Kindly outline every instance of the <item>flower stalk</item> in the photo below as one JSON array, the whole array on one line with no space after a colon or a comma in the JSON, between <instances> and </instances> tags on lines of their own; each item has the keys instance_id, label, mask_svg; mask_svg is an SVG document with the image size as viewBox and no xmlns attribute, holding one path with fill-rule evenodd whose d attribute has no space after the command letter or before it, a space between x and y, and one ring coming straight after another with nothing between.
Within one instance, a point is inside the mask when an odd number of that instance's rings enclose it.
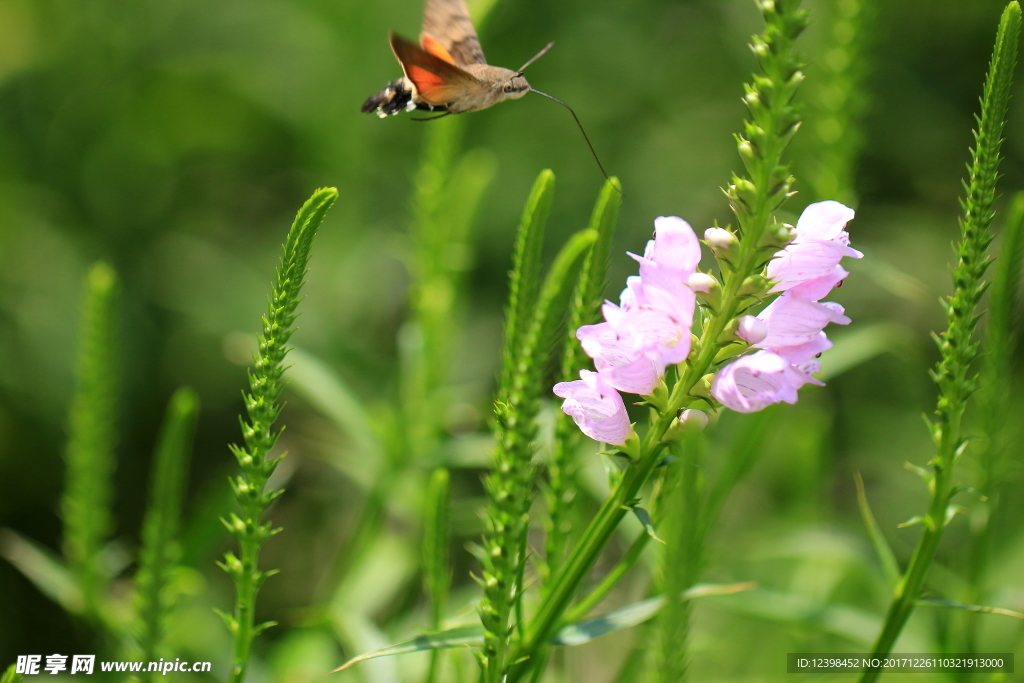
<instances>
[{"instance_id":1,"label":"flower stalk","mask_svg":"<svg viewBox=\"0 0 1024 683\"><path fill-rule=\"evenodd\" d=\"M968 181L965 185L966 197L962 202L961 239L956 248L958 260L953 272L954 292L944 303L947 316L947 330L936 337L941 357L932 375L939 389L938 403L929 427L937 451L931 462L932 470L927 482L931 495L928 511L922 520L923 530L906 571L897 586L882 629L873 648L873 656L883 657L890 652L921 595L921 589L945 528L954 513L949 503L959 490L954 481L954 468L965 449L966 441L961 434L961 420L968 401L976 386L976 372L971 368L978 355L978 343L974 341L978 318L976 311L987 285L984 276L990 261L986 253L993 237L990 233L1003 130L1017 54L1017 44L1021 21L1021 8L1014 0L1008 4L1002 15L982 97ZM867 669L862 676L861 683L871 683L881 675L880 669Z\"/></svg>"},{"instance_id":2,"label":"flower stalk","mask_svg":"<svg viewBox=\"0 0 1024 683\"><path fill-rule=\"evenodd\" d=\"M261 571L258 566L259 551L265 541L281 530L261 521L264 511L284 490L267 490L267 483L283 456L267 458L282 430L273 428L283 406L279 399L284 386L284 361L297 316L296 310L316 232L337 197L335 188L318 189L299 211L289 233L277 271L254 363L248 374L250 391L244 395L248 421L242 420L244 446L230 445L243 473L232 480L232 490L241 509L241 516L234 513L223 523L240 545L240 557L229 551L219 565L235 582L236 602L233 615L220 613L234 639L231 682L238 683L244 680L253 639L275 622L255 623L255 605L259 587L277 570Z\"/></svg>"},{"instance_id":3,"label":"flower stalk","mask_svg":"<svg viewBox=\"0 0 1024 683\"><path fill-rule=\"evenodd\" d=\"M116 312L119 290L117 275L107 263L96 263L86 277L76 375L76 391L70 411L66 483L60 510L64 521L64 554L78 582L83 598L83 615L99 624L110 624L105 614L107 576L103 569L100 554L112 530L111 506L117 400L117 373Z\"/></svg>"},{"instance_id":4,"label":"flower stalk","mask_svg":"<svg viewBox=\"0 0 1024 683\"><path fill-rule=\"evenodd\" d=\"M751 44L762 70L746 88L745 102L751 114L737 143L748 177L735 176L726 193L740 225L739 237L728 260L722 259L723 282L714 295L714 305L675 385L652 404L657 409L642 441L632 436L618 449L630 462L612 492L584 532L563 566L553 575L543 601L508 659L514 663L506 681L516 683L536 665L534 661L561 623L577 591L664 454L667 444L665 436L680 410L705 399L695 390L712 368L730 358L718 354L733 341L723 334L731 323L766 294L770 282L755 275L779 248L788 242L792 234L771 216L790 194L792 179L781 157L800 121L791 100L803 78L798 57L793 53L793 42L806 26L807 14L799 8L799 0L762 1L758 4L766 22L766 31Z\"/></svg>"}]
</instances>

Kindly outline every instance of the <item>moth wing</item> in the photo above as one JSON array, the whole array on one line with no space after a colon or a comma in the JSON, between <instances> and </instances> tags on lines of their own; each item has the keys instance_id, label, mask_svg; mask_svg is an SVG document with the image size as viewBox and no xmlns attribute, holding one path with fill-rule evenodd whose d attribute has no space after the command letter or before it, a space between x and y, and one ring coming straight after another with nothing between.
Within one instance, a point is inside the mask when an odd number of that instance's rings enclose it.
<instances>
[{"instance_id":1,"label":"moth wing","mask_svg":"<svg viewBox=\"0 0 1024 683\"><path fill-rule=\"evenodd\" d=\"M456 63L454 59L440 43L431 36L423 32L420 36L421 45L424 50L438 57L451 64L455 65Z\"/></svg>"},{"instance_id":2,"label":"moth wing","mask_svg":"<svg viewBox=\"0 0 1024 683\"><path fill-rule=\"evenodd\" d=\"M436 40L440 45L453 59L456 65L465 66L472 64L486 64L486 60L464 0L427 0L424 12L422 32Z\"/></svg>"},{"instance_id":3,"label":"moth wing","mask_svg":"<svg viewBox=\"0 0 1024 683\"><path fill-rule=\"evenodd\" d=\"M390 37L390 42L393 52L400 63L406 76L415 86L420 99L433 106L442 106L451 102L468 88L480 87L478 80L462 69L438 56L427 51L393 33Z\"/></svg>"}]
</instances>

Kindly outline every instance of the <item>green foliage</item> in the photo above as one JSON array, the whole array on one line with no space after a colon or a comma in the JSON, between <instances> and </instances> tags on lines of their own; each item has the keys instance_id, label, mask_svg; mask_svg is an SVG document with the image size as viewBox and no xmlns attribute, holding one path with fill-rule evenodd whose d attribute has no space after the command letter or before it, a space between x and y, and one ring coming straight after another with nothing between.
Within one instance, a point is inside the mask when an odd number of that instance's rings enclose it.
<instances>
[{"instance_id":1,"label":"green foliage","mask_svg":"<svg viewBox=\"0 0 1024 683\"><path fill-rule=\"evenodd\" d=\"M114 270L106 263L96 263L86 277L80 330L75 395L71 406L66 460L67 468L61 511L64 522L64 556L79 586L83 599L83 615L94 621L102 623L108 576L103 567L101 552L114 528L111 514L112 484L111 479L115 465L114 453L117 406L117 328L118 282Z\"/></svg>"},{"instance_id":2,"label":"green foliage","mask_svg":"<svg viewBox=\"0 0 1024 683\"><path fill-rule=\"evenodd\" d=\"M136 583L136 618L139 623L138 639L144 661L156 661L160 656L167 628L167 621L174 599L170 583L180 556L179 540L178 536L190 453L199 409L199 398L191 389L181 388L171 397L158 441L151 478L149 504L143 524L142 539Z\"/></svg>"},{"instance_id":3,"label":"green foliage","mask_svg":"<svg viewBox=\"0 0 1024 683\"><path fill-rule=\"evenodd\" d=\"M524 212L511 276L506 337L505 363L496 411L497 444L492 470L485 482L488 495L487 530L480 554L484 599L479 610L485 631L485 645L481 657L486 683L497 683L505 677L508 664L506 656L512 632L509 616L516 610L516 624L522 625L520 608L527 555L526 543L534 477L533 459L541 395L547 392L541 381L546 359L565 316L582 262L599 235L588 228L573 235L561 249L542 284L537 288L541 240L553 193L553 175L546 170L538 177Z\"/></svg>"},{"instance_id":4,"label":"green foliage","mask_svg":"<svg viewBox=\"0 0 1024 683\"><path fill-rule=\"evenodd\" d=\"M261 571L258 567L259 550L265 541L277 532L270 523L261 523L262 513L284 490L265 490L268 479L284 456L267 458L281 431L273 427L282 407L279 399L283 386L284 360L297 316L296 310L307 270L311 247L317 230L337 197L337 191L331 188L317 190L299 211L289 232L281 257L259 340L259 350L249 375L249 392L244 396L249 421L241 423L245 447L230 446L243 473L232 480L232 488L243 517L233 514L223 523L240 544L241 558L229 551L220 566L235 581L236 601L234 615L221 614L234 638L231 680L237 683L244 680L252 640L273 623L254 624L256 596L261 585L274 571Z\"/></svg>"},{"instance_id":5,"label":"green foliage","mask_svg":"<svg viewBox=\"0 0 1024 683\"><path fill-rule=\"evenodd\" d=\"M508 682L516 683L532 668L539 667L544 658L540 655L569 606L573 596L628 510L635 508L637 496L668 446L666 436L679 411L699 399L691 392L716 362L724 362L718 351L729 343L723 340L723 332L734 319L761 298L767 290L767 280L753 276L777 249L790 239L790 232L773 218L772 213L788 197L791 178L780 157L799 124L791 99L803 77L791 45L806 25L807 16L797 2L762 2L758 4L767 25L764 34L754 38L752 47L762 71L747 88L745 100L751 116L737 142L751 179L736 177L726 193L741 225L741 238L733 256L720 258L725 284L715 293L710 315L684 371L656 412L642 442L629 441L619 449L631 462L582 535L564 566L552 579L550 588L510 659L517 662L510 671Z\"/></svg>"},{"instance_id":6,"label":"green foliage","mask_svg":"<svg viewBox=\"0 0 1024 683\"><path fill-rule=\"evenodd\" d=\"M967 196L962 202L961 239L956 248L958 261L953 270L954 293L944 303L947 316L947 329L937 337L941 358L932 374L939 390L937 405L930 429L937 453L931 462L934 472L928 479L931 500L927 514L921 518L923 529L908 568L899 583L873 651L876 656L883 657L889 653L920 597L921 589L945 528L956 508L951 505L951 498L960 490L954 485L953 468L967 445L961 435L961 420L969 398L976 388L976 378L972 365L978 354L978 344L974 339L978 319L976 311L987 285L983 277L989 264L987 251L992 239L990 228L994 214L995 187L998 176L1003 129L1017 56L1017 45L1021 22L1021 8L1014 0L1008 4L1001 19L981 101L981 108L966 188ZM870 683L878 678L881 669L866 669L861 683Z\"/></svg>"},{"instance_id":7,"label":"green foliage","mask_svg":"<svg viewBox=\"0 0 1024 683\"><path fill-rule=\"evenodd\" d=\"M427 488L424 507L424 528L423 551L424 582L432 610L432 629L436 631L441 629L451 583L450 550L450 517L449 513L450 477L448 470L439 467L432 473ZM429 683L436 679L439 660L437 651L433 651L427 679Z\"/></svg>"},{"instance_id":8,"label":"green foliage","mask_svg":"<svg viewBox=\"0 0 1024 683\"><path fill-rule=\"evenodd\" d=\"M900 578L900 572L898 563L892 550L876 520L868 502L862 477L858 472L855 476L855 482L857 489L858 504L865 527L876 553L887 581L893 591L897 588Z\"/></svg>"},{"instance_id":9,"label":"green foliage","mask_svg":"<svg viewBox=\"0 0 1024 683\"><path fill-rule=\"evenodd\" d=\"M656 596L600 616L575 623L568 624L557 632L550 643L555 646L575 646L582 645L602 636L627 629L646 622L659 613L668 602L665 596ZM349 660L330 673L342 671L367 660L428 650L434 652L444 649L468 647L482 647L484 643L484 634L480 625L472 625L453 628L438 632L425 634L363 654ZM678 601L685 602L706 597L732 595L754 589L756 584L748 583L730 584L701 584L692 586L677 596Z\"/></svg>"},{"instance_id":10,"label":"green foliage","mask_svg":"<svg viewBox=\"0 0 1024 683\"><path fill-rule=\"evenodd\" d=\"M855 175L865 136L861 125L869 104L866 82L872 68L873 52L871 42L877 11L872 0L837 0L822 10L828 24L825 55L821 62L821 75L810 95L813 112L809 119L813 121L812 131L816 138L816 154L812 171L807 178L817 200L833 199L852 206L856 206Z\"/></svg>"},{"instance_id":11,"label":"green foliage","mask_svg":"<svg viewBox=\"0 0 1024 683\"><path fill-rule=\"evenodd\" d=\"M19 683L23 679L22 675L15 672L16 667L12 663L6 670L2 676L0 676L0 683Z\"/></svg>"},{"instance_id":12,"label":"green foliage","mask_svg":"<svg viewBox=\"0 0 1024 683\"><path fill-rule=\"evenodd\" d=\"M477 149L458 156L461 120L454 119L436 123L428 130L418 171L414 180L408 264L412 280L409 293L411 316L401 333L402 369L401 381L404 445L399 451L402 458L428 452L436 441L447 403L444 393L448 385L454 333L457 328L460 296L466 272L471 265L472 255L469 244L473 216L495 172L495 161L487 151Z\"/></svg>"},{"instance_id":13,"label":"green foliage","mask_svg":"<svg viewBox=\"0 0 1024 683\"><path fill-rule=\"evenodd\" d=\"M578 369L586 363L586 356L574 335L580 326L595 323L599 318L610 258L611 241L614 233L622 197L617 179L613 178L605 183L596 201L588 227L597 234L597 239L585 260L573 294L559 373L559 381L571 381L577 378ZM576 477L576 459L581 439L581 435L573 420L560 411L556 416L555 435L551 462L548 467L548 479L545 495L547 514L545 521L545 559L542 570L547 577L557 570L565 554L572 506L577 494Z\"/></svg>"},{"instance_id":14,"label":"green foliage","mask_svg":"<svg viewBox=\"0 0 1024 683\"><path fill-rule=\"evenodd\" d=\"M517 236L513 256L513 264L509 282L509 296L506 317L502 377L499 395L503 397L511 387L513 374L517 371L515 353L521 346L532 319L530 313L534 308L540 283L541 253L543 247L546 224L553 199L555 178L551 170L544 170L536 179L524 209Z\"/></svg>"}]
</instances>

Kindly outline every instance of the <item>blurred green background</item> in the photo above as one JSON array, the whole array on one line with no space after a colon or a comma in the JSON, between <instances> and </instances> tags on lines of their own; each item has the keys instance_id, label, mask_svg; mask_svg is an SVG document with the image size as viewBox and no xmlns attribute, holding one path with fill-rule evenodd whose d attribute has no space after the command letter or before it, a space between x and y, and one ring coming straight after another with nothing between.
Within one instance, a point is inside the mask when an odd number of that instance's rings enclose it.
<instances>
[{"instance_id":1,"label":"blurred green background","mask_svg":"<svg viewBox=\"0 0 1024 683\"><path fill-rule=\"evenodd\" d=\"M410 191L428 126L462 125L462 150L480 149L478 168L495 172L473 221L472 245L460 255L468 282L453 371L456 399L450 421L468 452L455 480L455 604L473 596L464 544L479 534L480 477L513 231L536 172L552 167L559 182L549 230L551 247L585 224L602 179L568 112L537 96L429 125L358 114L361 101L401 73L386 43L388 29L418 34L421 0L136 0L0 0L0 524L58 551L62 527L58 513L82 279L91 261L109 259L123 279L121 411L116 479L117 547L129 558L137 546L155 435L166 400L183 383L198 390L203 406L192 464L185 523L186 563L193 568L175 636L176 657L212 660L223 679L229 638L210 607L230 609L232 586L213 563L231 545L216 518L232 507L225 479L236 467L225 445L237 439L244 369L281 243L294 211L316 186L336 185L341 195L317 239L295 344L332 367L371 413L394 398L399 331L407 309ZM785 651L868 649L805 617L799 605L829 604L877 616L885 606L884 589L857 512L852 473L862 471L879 522L904 561L917 534L894 526L925 508L925 490L903 462L926 463L932 448L920 418L935 402L926 370L936 355L929 333L945 324L937 298L951 287L947 271L973 117L1003 0L873 0L859 63L865 74L862 123L841 132L839 145L863 135L853 183L858 218L849 226L854 245L868 254L836 296L855 322L833 337L872 330L847 348L875 344L880 351L782 411L756 472L731 500L717 537L709 579L758 582L792 598L790 606L739 607L732 598L709 600L698 609L696 680L782 680ZM623 252L641 250L657 215L681 215L697 229L731 221L721 188L739 164L732 138L743 120L742 85L756 65L746 45L761 23L751 0L498 0L479 33L490 63L515 68L553 39L555 48L529 70L531 84L574 105L608 171L621 178L625 192L608 296L636 266ZM405 636L424 622L415 566L417 536L414 479L397 479L389 500L379 568L369 565L344 588L366 618L362 635L328 626L319 608L332 593L339 552L357 524L373 462L350 459L346 436L302 397L286 392L286 460L278 477L288 490L270 514L285 531L266 546L263 564L283 570L262 591L258 617L282 623L260 638L251 680L318 681L358 645ZM787 206L792 221L822 186L820 162L837 137L827 124L827 76L837 69L833 23L847 0L816 0L802 49L807 58L806 123L792 149L799 194ZM7 562L0 561L0 666L21 654L98 652L97 635L55 606ZM1000 533L989 601L1024 610L1024 503L1018 496ZM626 633L566 655L570 680L604 681L632 636ZM1003 196L1024 187L1024 83L1018 83L1006 132ZM967 520L951 525L936 567L937 583L955 591ZM1024 653L1018 621L986 616L981 650ZM929 652L951 626L950 617L923 606L910 629ZM423 666L417 659L351 674L350 680L389 680L388 666ZM642 598L646 579L638 575L613 600ZM727 441L734 416L726 416L715 437Z\"/></svg>"}]
</instances>

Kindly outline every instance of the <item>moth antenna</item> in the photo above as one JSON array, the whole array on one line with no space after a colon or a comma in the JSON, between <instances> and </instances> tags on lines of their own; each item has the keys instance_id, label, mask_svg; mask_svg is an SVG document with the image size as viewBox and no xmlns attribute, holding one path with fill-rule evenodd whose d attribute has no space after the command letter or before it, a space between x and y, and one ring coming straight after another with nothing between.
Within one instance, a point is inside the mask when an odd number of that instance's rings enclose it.
<instances>
[{"instance_id":1,"label":"moth antenna","mask_svg":"<svg viewBox=\"0 0 1024 683\"><path fill-rule=\"evenodd\" d=\"M529 66L545 54L554 44L554 42L549 42L546 46L530 59L518 70L517 75L522 75Z\"/></svg>"},{"instance_id":2,"label":"moth antenna","mask_svg":"<svg viewBox=\"0 0 1024 683\"><path fill-rule=\"evenodd\" d=\"M607 180L611 179L605 170L593 146L578 117L569 105L557 98L541 91L535 89L531 87L530 91L543 96L561 105L570 111L583 135L601 172Z\"/></svg>"}]
</instances>

